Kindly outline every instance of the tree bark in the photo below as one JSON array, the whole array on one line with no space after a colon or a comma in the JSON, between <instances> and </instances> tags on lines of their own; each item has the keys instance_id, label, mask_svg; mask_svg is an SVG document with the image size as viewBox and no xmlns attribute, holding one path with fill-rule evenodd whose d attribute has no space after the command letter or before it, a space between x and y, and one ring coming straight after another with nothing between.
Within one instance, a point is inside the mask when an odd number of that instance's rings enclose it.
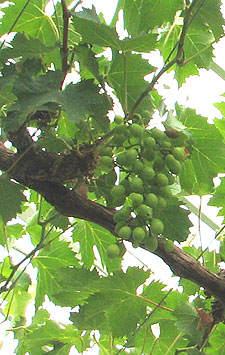
<instances>
[{"instance_id":1,"label":"tree bark","mask_svg":"<svg viewBox=\"0 0 225 355\"><path fill-rule=\"evenodd\" d=\"M11 177L26 187L33 189L39 193L61 214L70 217L80 218L97 224L108 230L116 236L114 229L115 225L113 218L114 211L104 206L83 197L75 191L64 186L62 182L52 180L52 176L48 171L50 165L55 163L56 156L36 148L30 147L33 143L27 139L27 144L23 145L20 153L14 153L3 146L0 146L0 169L4 171L8 171ZM158 248L154 253L164 260L164 261L177 276L190 280L206 290L221 302L225 309L225 283L224 279L214 274L201 265L200 263L177 247L175 246L172 252L166 252L164 246L164 241L158 236ZM19 150L21 147L21 140L18 141L18 136L12 139ZM35 162L35 170L38 174L35 176L28 171L34 168L34 160ZM40 173L44 168L44 173L41 175ZM50 180L45 180L46 176Z\"/></svg>"}]
</instances>

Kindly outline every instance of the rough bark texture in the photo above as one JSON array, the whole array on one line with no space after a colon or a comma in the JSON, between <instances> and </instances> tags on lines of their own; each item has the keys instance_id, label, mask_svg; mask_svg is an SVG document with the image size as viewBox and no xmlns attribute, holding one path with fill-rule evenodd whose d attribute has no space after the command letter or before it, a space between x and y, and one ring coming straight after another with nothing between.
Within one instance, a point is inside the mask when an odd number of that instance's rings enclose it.
<instances>
[{"instance_id":1,"label":"rough bark texture","mask_svg":"<svg viewBox=\"0 0 225 355\"><path fill-rule=\"evenodd\" d=\"M87 199L83 197L78 193L64 186L63 183L69 178L88 175L90 171L96 163L91 149L87 149L81 157L75 152L65 155L57 155L59 154L44 151L37 146L24 128L19 131L9 135L9 138L17 149L17 153L7 150L4 146L0 146L0 169L7 172L16 180L25 186L35 190L40 194L63 215L68 216L75 217L96 223L113 233L115 224L113 220L113 215L114 211ZM164 241L159 238L158 248L154 253L164 260L174 273L176 275L192 281L205 289L214 296L225 306L225 283L224 279L214 274L205 268L197 261L175 246L172 252L166 252L164 246ZM65 165L65 169L61 167Z\"/></svg>"}]
</instances>

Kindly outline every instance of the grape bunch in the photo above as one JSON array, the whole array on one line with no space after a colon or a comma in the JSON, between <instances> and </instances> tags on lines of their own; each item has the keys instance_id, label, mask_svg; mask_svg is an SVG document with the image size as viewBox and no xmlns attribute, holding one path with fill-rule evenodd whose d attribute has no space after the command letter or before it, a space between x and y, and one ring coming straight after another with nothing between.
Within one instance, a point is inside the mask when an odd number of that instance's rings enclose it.
<instances>
[{"instance_id":1,"label":"grape bunch","mask_svg":"<svg viewBox=\"0 0 225 355\"><path fill-rule=\"evenodd\" d=\"M115 122L117 123L113 140L110 142L111 146L105 147L102 151L102 156L100 160L100 165L104 166L107 172L104 176L103 186L107 186L109 192L105 192L106 199L113 208L118 208L113 218L116 223L115 230L119 237L123 239L132 240L134 246L139 246L139 243L144 243L150 251L154 251L157 247L157 236L163 234L164 228L164 224L157 216L157 211L162 210L166 208L169 200L173 197L171 188L181 170L182 164L186 158L185 147L179 146L180 142L169 134L156 128L150 130L145 128L141 124L135 123L123 122L120 117L116 117ZM115 167L119 167L119 183L116 184L117 176L115 171ZM171 243L168 241L167 249L171 249Z\"/></svg>"}]
</instances>

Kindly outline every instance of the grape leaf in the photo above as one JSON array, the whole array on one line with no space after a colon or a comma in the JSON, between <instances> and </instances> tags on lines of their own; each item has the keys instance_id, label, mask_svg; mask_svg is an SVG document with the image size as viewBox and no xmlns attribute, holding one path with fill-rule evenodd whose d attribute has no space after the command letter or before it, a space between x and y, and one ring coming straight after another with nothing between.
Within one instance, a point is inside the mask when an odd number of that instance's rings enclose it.
<instances>
[{"instance_id":1,"label":"grape leaf","mask_svg":"<svg viewBox=\"0 0 225 355\"><path fill-rule=\"evenodd\" d=\"M129 112L132 106L136 103L137 99L141 95L148 85L148 83L144 80L144 76L154 71L156 69L152 66L144 59L138 54L132 54L126 53L125 55L116 53L113 61L112 66L108 75L108 79L110 86L114 88L119 99L123 106L124 110ZM150 95L145 97L142 101L138 107L137 112L141 114L146 110L150 111L152 107ZM126 101L126 94L127 96L127 107L125 107Z\"/></svg>"},{"instance_id":2,"label":"grape leaf","mask_svg":"<svg viewBox=\"0 0 225 355\"><path fill-rule=\"evenodd\" d=\"M193 149L191 153L191 161L196 183L193 186L193 193L201 195L212 193L214 188L213 179L217 174L225 171L225 145L223 141L223 138L219 131L214 125L207 123L207 118L197 115L193 109L185 109L178 115L181 121L188 129L194 142ZM186 163L189 165L188 169L190 170L190 163ZM183 185L185 189L185 184L183 184Z\"/></svg>"},{"instance_id":3,"label":"grape leaf","mask_svg":"<svg viewBox=\"0 0 225 355\"><path fill-rule=\"evenodd\" d=\"M0 214L4 222L6 222L10 220L18 214L16 213L21 213L21 203L25 201L26 201L26 199L24 195L23 195L21 191L23 190L22 186L16 183L10 181L6 176L2 176L0 179L0 197L1 195L0 204Z\"/></svg>"},{"instance_id":4,"label":"grape leaf","mask_svg":"<svg viewBox=\"0 0 225 355\"><path fill-rule=\"evenodd\" d=\"M80 251L83 264L84 263L85 267L89 268L93 265L94 261L94 257L93 248L95 246L97 247L100 254L103 265L108 265L109 259L106 254L106 249L108 245L115 243L116 239L112 234L105 229L93 223L85 221L81 221L76 224L73 233L73 241L76 242L78 241L80 244ZM110 262L109 267L110 269Z\"/></svg>"},{"instance_id":5,"label":"grape leaf","mask_svg":"<svg viewBox=\"0 0 225 355\"><path fill-rule=\"evenodd\" d=\"M163 212L159 210L154 212L154 217L158 218L163 222L165 227L163 233L164 236L169 239L175 241L175 240L180 242L186 240L188 235L189 235L189 229L192 225L192 224L189 219L188 216L190 212L180 207L181 203L178 202L176 198L171 198L171 199L167 201L167 205L166 209L163 210Z\"/></svg>"},{"instance_id":6,"label":"grape leaf","mask_svg":"<svg viewBox=\"0 0 225 355\"><path fill-rule=\"evenodd\" d=\"M144 32L154 28L155 27L159 27L163 24L168 22L172 23L175 15L180 8L181 10L183 6L183 2L180 0L157 0L159 1L151 0L145 0L141 8L140 13L140 17L141 19L139 28L139 32Z\"/></svg>"},{"instance_id":7,"label":"grape leaf","mask_svg":"<svg viewBox=\"0 0 225 355\"><path fill-rule=\"evenodd\" d=\"M45 14L44 9L47 1L39 0L35 0L28 2L24 3L24 0L17 0L16 3L9 3L7 7L0 10L5 14L0 28L0 35L10 32L24 32L28 35L40 40L46 45L54 45L58 39L58 32L56 27L54 23L49 16Z\"/></svg>"},{"instance_id":8,"label":"grape leaf","mask_svg":"<svg viewBox=\"0 0 225 355\"><path fill-rule=\"evenodd\" d=\"M35 303L37 308L41 305L44 300L44 295L48 294L49 297L57 291L55 290L61 289L61 285L56 276L60 268L65 268L68 266L78 266L78 261L72 251L69 247L67 242L55 240L51 243L49 247L42 249L38 255L33 259L32 263L34 267L38 267L38 279L36 296Z\"/></svg>"},{"instance_id":9,"label":"grape leaf","mask_svg":"<svg viewBox=\"0 0 225 355\"><path fill-rule=\"evenodd\" d=\"M14 58L22 56L24 60L25 59L29 57L42 57L48 52L52 51L55 47L46 47L41 41L36 38L27 38L24 33L17 33L13 40L10 44L11 44L12 48L3 48L0 53L0 60L1 62L5 62L9 58Z\"/></svg>"},{"instance_id":10,"label":"grape leaf","mask_svg":"<svg viewBox=\"0 0 225 355\"><path fill-rule=\"evenodd\" d=\"M74 14L72 19L75 30L81 34L84 43L95 44L104 47L110 47L119 50L120 48L120 41L118 37L117 32L112 28L100 22L93 7L88 13L86 8L84 11L78 12Z\"/></svg>"},{"instance_id":11,"label":"grape leaf","mask_svg":"<svg viewBox=\"0 0 225 355\"><path fill-rule=\"evenodd\" d=\"M58 269L57 273L55 276L55 281L60 284L60 288L55 289L54 293L51 298L60 306L67 306L74 307L78 305L81 305L86 303L89 296L98 290L98 288L96 288L99 277L96 271L90 271L84 268L79 269L77 268L68 268L64 269Z\"/></svg>"},{"instance_id":12,"label":"grape leaf","mask_svg":"<svg viewBox=\"0 0 225 355\"><path fill-rule=\"evenodd\" d=\"M144 283L149 274L149 273L137 268L129 268L125 274L120 271L115 273L115 275L101 279L96 286L100 291L90 297L87 304L81 307L80 312L72 316L71 319L80 327L84 326L93 329L99 329L104 330L111 329L113 336L122 336L134 330L140 320L144 318L146 307L145 301L139 298L136 293L138 286ZM121 317L117 317L119 313Z\"/></svg>"}]
</instances>

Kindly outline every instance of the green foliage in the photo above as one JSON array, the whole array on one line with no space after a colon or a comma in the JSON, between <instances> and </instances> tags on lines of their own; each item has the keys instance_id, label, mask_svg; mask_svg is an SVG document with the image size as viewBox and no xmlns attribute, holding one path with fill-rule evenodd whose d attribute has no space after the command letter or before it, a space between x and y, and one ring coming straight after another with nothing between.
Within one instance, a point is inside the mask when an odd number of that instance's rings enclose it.
<instances>
[{"instance_id":1,"label":"green foliage","mask_svg":"<svg viewBox=\"0 0 225 355\"><path fill-rule=\"evenodd\" d=\"M180 198L194 194L199 196L210 195L209 205L219 208L219 215L225 217L225 178L219 174L225 174L225 121L217 119L210 123L193 109L176 105L171 111L167 107L167 101L159 94L157 85L163 75L170 72L180 88L191 75L199 75L199 69L213 68L213 47L224 34L225 22L220 9L221 1L207 0L118 0L115 12L109 25L95 9L82 7L82 0L74 4L67 0L59 2L52 7L52 15L46 12L47 0L21 0L2 5L0 36L4 35L0 53L0 102L1 116L0 169L0 242L1 246L0 277L1 316L10 323L9 327L18 341L16 353L36 355L48 353L67 355L72 348L81 354L95 345L101 354L188 354L193 355L224 354L224 316L220 301L225 298L213 299L211 293L217 286L218 277L214 278L213 288L203 290L211 281L203 279L198 269L217 274L225 257L224 236L217 230L219 248L217 252L190 245L190 211ZM150 261L153 253L161 257L180 278L179 290L157 281L158 275L151 274L144 262L142 268L128 266L129 254L133 253L139 257L139 249L130 251L131 243L134 248L144 248ZM67 307L70 325L54 320L54 314L44 309L51 301L58 307ZM215 104L224 117L225 107L223 102ZM161 66L152 66L156 54L160 57ZM220 186L215 186L214 179L220 175ZM118 29L122 18L124 32ZM33 304L34 314L28 311Z\"/></svg>"}]
</instances>

